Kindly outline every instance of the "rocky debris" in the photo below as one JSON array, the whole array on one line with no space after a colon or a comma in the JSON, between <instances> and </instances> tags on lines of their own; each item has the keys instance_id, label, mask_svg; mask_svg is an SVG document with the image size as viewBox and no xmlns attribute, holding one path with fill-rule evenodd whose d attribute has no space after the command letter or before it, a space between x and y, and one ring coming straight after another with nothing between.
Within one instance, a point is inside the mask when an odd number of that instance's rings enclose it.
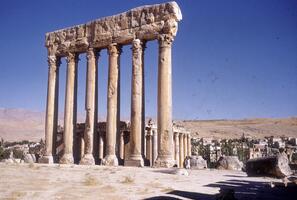
<instances>
[{"instance_id":1,"label":"rocky debris","mask_svg":"<svg viewBox=\"0 0 297 200\"><path fill-rule=\"evenodd\" d=\"M25 154L24 157L24 162L27 163L35 163L36 162L36 158L34 154Z\"/></svg>"},{"instance_id":2,"label":"rocky debris","mask_svg":"<svg viewBox=\"0 0 297 200\"><path fill-rule=\"evenodd\" d=\"M202 158L202 156L192 156L190 160L190 163L191 169L206 169L207 167L207 161Z\"/></svg>"},{"instance_id":3,"label":"rocky debris","mask_svg":"<svg viewBox=\"0 0 297 200\"><path fill-rule=\"evenodd\" d=\"M223 156L222 158L221 156L217 163L217 169L234 170L242 170L243 166L243 163L240 161L239 160L237 156Z\"/></svg>"},{"instance_id":4,"label":"rocky debris","mask_svg":"<svg viewBox=\"0 0 297 200\"><path fill-rule=\"evenodd\" d=\"M246 171L248 176L269 176L279 178L283 178L288 176L292 174L292 171L289 166L289 162L287 157L285 153L280 153L279 155L266 157L253 159L248 160L246 164Z\"/></svg>"}]
</instances>

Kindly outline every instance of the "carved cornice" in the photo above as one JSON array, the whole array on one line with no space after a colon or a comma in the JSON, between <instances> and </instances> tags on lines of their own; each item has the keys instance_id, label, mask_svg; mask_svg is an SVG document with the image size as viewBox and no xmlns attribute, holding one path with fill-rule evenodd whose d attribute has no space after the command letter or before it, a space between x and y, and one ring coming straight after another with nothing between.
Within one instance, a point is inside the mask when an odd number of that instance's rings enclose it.
<instances>
[{"instance_id":1,"label":"carved cornice","mask_svg":"<svg viewBox=\"0 0 297 200\"><path fill-rule=\"evenodd\" d=\"M147 41L157 39L159 34L167 34L175 36L177 31L177 22L181 20L182 17L180 9L176 2L170 2L166 3L139 7L123 13L116 15L99 19L80 25L52 32L46 34L46 42L45 46L48 48L49 54L53 55L66 56L68 52L78 52L76 53L86 52L89 47L92 47L97 49L106 48L112 43L116 43L120 45L123 45L131 43L135 37Z\"/></svg>"}]
</instances>

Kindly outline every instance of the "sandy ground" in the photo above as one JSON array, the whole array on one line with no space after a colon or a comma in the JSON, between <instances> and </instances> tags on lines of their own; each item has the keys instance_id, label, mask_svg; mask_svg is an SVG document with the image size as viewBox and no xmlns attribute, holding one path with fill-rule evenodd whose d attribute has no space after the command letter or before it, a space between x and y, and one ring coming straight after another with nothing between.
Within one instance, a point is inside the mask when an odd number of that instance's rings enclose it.
<instances>
[{"instance_id":1,"label":"sandy ground","mask_svg":"<svg viewBox=\"0 0 297 200\"><path fill-rule=\"evenodd\" d=\"M86 166L72 165L65 165L17 164L10 164L0 163L0 199L211 199L215 199L221 188L232 188L235 192L235 196L239 199L287 199L295 193L297 198L297 188L288 187L286 188L278 186L273 188L270 187L270 181L281 181L272 178L254 177L247 177L244 172L219 170L188 170L189 176L170 174L172 169L136 168L124 167Z\"/></svg>"}]
</instances>

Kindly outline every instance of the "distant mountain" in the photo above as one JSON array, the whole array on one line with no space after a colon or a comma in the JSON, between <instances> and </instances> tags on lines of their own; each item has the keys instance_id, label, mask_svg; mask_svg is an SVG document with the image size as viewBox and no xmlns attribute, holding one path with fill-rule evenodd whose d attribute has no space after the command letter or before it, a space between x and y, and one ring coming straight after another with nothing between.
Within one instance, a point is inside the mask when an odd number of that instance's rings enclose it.
<instances>
[{"instance_id":1,"label":"distant mountain","mask_svg":"<svg viewBox=\"0 0 297 200\"><path fill-rule=\"evenodd\" d=\"M262 138L265 136L282 136L297 137L297 120L296 116L291 118L275 119L255 119L233 120L181 120L174 122L181 125L191 131L194 137L203 137L226 138L237 138L241 137L243 133L247 136L250 136L254 138ZM0 108L0 135L4 140L13 141L25 140L38 141L42 138L44 138L44 126L45 112L39 112L22 109L12 109ZM80 122L84 121L84 114L78 114L78 121ZM61 125L63 120L61 117L58 121ZM63 114L59 115L63 116ZM100 119L100 121L104 118Z\"/></svg>"},{"instance_id":2,"label":"distant mountain","mask_svg":"<svg viewBox=\"0 0 297 200\"><path fill-rule=\"evenodd\" d=\"M242 136L242 134L249 136L253 138L262 138L266 136L280 136L297 137L297 120L296 116L291 118L273 119L272 118L262 119L255 119L233 120L197 120L177 121L176 123L181 125L190 130L193 136L198 137L228 138L238 138Z\"/></svg>"}]
</instances>

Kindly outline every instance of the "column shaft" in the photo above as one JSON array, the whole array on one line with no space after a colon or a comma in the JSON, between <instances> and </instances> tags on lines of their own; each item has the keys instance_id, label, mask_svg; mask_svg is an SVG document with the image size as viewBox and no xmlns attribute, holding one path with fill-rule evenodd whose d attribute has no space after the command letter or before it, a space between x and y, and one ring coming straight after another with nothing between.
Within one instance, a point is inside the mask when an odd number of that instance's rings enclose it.
<instances>
[{"instance_id":1,"label":"column shaft","mask_svg":"<svg viewBox=\"0 0 297 200\"><path fill-rule=\"evenodd\" d=\"M188 133L187 137L188 141L187 146L188 144L188 151L187 149L188 156L191 156L191 137Z\"/></svg>"},{"instance_id":2,"label":"column shaft","mask_svg":"<svg viewBox=\"0 0 297 200\"><path fill-rule=\"evenodd\" d=\"M86 90L86 102L85 106L86 114L85 128L84 135L85 146L84 155L80 162L80 164L91 165L95 164L95 161L93 155L93 139L95 131L95 109L96 101L95 103L96 97L96 75L97 71L96 66L96 54L92 48L90 48L87 53L87 69Z\"/></svg>"},{"instance_id":3,"label":"column shaft","mask_svg":"<svg viewBox=\"0 0 297 200\"><path fill-rule=\"evenodd\" d=\"M180 166L179 159L180 155L179 154L179 134L180 133L176 132L174 134L175 150L175 160L178 167Z\"/></svg>"},{"instance_id":4,"label":"column shaft","mask_svg":"<svg viewBox=\"0 0 297 200\"><path fill-rule=\"evenodd\" d=\"M184 134L183 142L184 144L184 158L186 158L187 154L188 147L187 146L187 134Z\"/></svg>"},{"instance_id":5,"label":"column shaft","mask_svg":"<svg viewBox=\"0 0 297 200\"><path fill-rule=\"evenodd\" d=\"M132 45L132 52L133 50L132 59L132 76L131 107L131 116L130 139L130 153L129 157L125 161L125 166L144 166L144 162L141 154L142 134L142 77L142 45L140 39L134 39Z\"/></svg>"},{"instance_id":6,"label":"column shaft","mask_svg":"<svg viewBox=\"0 0 297 200\"><path fill-rule=\"evenodd\" d=\"M180 152L179 156L180 155L179 162L179 164L180 162L179 167L182 168L185 166L183 165L184 161L184 137L182 133L180 133L179 136L179 151L180 149L179 154Z\"/></svg>"},{"instance_id":7,"label":"column shaft","mask_svg":"<svg viewBox=\"0 0 297 200\"><path fill-rule=\"evenodd\" d=\"M171 167L174 165L173 152L173 144L172 121L172 79L171 52L171 48L173 37L169 35L160 35L159 40L159 51L158 74L158 109L157 115L158 141L158 156L156 162L156 166L161 167Z\"/></svg>"},{"instance_id":8,"label":"column shaft","mask_svg":"<svg viewBox=\"0 0 297 200\"><path fill-rule=\"evenodd\" d=\"M153 152L152 150L153 155L152 158L153 156L152 161L152 165L155 165L155 162L157 158L158 154L158 135L156 130L152 130L153 135L153 139L152 143L153 147L152 146Z\"/></svg>"},{"instance_id":9,"label":"column shaft","mask_svg":"<svg viewBox=\"0 0 297 200\"><path fill-rule=\"evenodd\" d=\"M76 87L75 89L76 75L76 71L78 59L77 55L73 53L69 53L67 57L67 74L65 102L64 121L64 133L63 137L64 141L64 154L61 159L59 163L65 164L69 164L74 162L73 157L73 138L75 127L75 118L74 113L76 109L75 106L76 99L75 94Z\"/></svg>"},{"instance_id":10,"label":"column shaft","mask_svg":"<svg viewBox=\"0 0 297 200\"><path fill-rule=\"evenodd\" d=\"M102 164L102 161L104 157L104 145L103 132L100 132L99 135L99 163Z\"/></svg>"},{"instance_id":11,"label":"column shaft","mask_svg":"<svg viewBox=\"0 0 297 200\"><path fill-rule=\"evenodd\" d=\"M59 71L60 59L57 60L56 56L48 56L48 63L49 67L48 72L48 78L47 99L46 113L45 130L45 134L46 150L45 154L39 161L39 162L44 163L52 163L54 162L53 155L56 151L56 134L57 130L58 108L58 87Z\"/></svg>"},{"instance_id":12,"label":"column shaft","mask_svg":"<svg viewBox=\"0 0 297 200\"><path fill-rule=\"evenodd\" d=\"M119 60L118 58L120 53L120 49L118 45L116 44L112 44L108 46L109 62L108 82L107 103L107 111L106 134L106 155L103 161L103 164L106 165L116 166L118 165L118 161L115 150L116 146L116 139L118 120L118 102L118 90L119 68Z\"/></svg>"}]
</instances>

